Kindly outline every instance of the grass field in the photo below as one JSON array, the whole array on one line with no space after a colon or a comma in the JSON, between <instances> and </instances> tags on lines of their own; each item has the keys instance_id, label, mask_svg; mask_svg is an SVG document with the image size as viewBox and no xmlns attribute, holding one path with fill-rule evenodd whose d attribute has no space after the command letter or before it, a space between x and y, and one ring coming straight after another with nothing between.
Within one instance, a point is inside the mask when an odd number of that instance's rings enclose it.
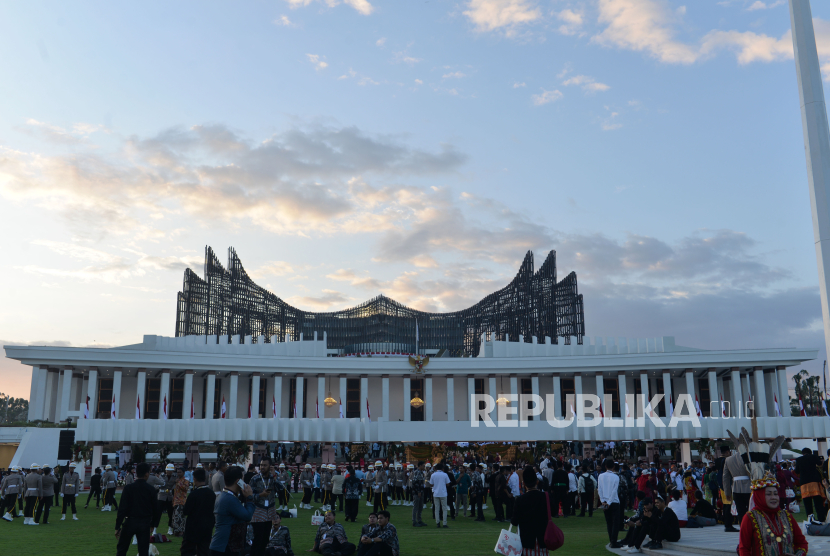
<instances>
[{"instance_id":1,"label":"grass field","mask_svg":"<svg viewBox=\"0 0 830 556\"><path fill-rule=\"evenodd\" d=\"M83 510L79 504L79 522L72 521L69 514L66 521L60 521L60 512L51 512L49 525L23 526L23 518L17 518L11 523L0 520L0 551L11 556L41 556L47 553L64 555L111 556L115 551L116 540L114 536L115 511L104 513L91 509ZM411 528L411 507L393 505L390 509L393 524L397 527L402 556L444 555L449 556L492 556L499 532L503 525L492 520L495 514L491 508L484 511L488 521L475 523L471 518L458 517L455 521L448 521L449 529L437 529L431 519L431 510L425 508L423 518L431 527ZM604 549L607 541L603 511L597 511L592 518L572 518L555 520L565 534L565 546L556 553L563 556L611 554ZM312 547L316 528L310 525L311 510L300 510L298 519L283 519L283 524L289 527L294 552L299 555ZM359 532L371 509L361 500L357 523L343 523L350 541L355 543L359 536ZM174 537L170 543L156 545L162 556L179 555L180 540ZM158 531L166 532L168 519L164 516ZM137 551L134 545L127 554L135 556ZM342 514L338 512L338 521L342 523Z\"/></svg>"}]
</instances>

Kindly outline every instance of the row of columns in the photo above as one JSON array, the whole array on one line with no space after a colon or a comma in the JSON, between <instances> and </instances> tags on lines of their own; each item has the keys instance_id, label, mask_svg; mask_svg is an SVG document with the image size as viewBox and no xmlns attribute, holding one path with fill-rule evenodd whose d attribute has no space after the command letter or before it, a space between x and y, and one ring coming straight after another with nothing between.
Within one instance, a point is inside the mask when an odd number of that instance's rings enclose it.
<instances>
[{"instance_id":1,"label":"row of columns","mask_svg":"<svg viewBox=\"0 0 830 556\"><path fill-rule=\"evenodd\" d=\"M95 418L97 409L99 373L96 367L87 369L87 386L79 400L77 393L84 376L68 367L58 371L36 366L33 372L29 419L65 420L70 412L88 400L90 417ZM779 367L771 372L757 366L743 375L738 367L729 370L731 392L729 398L732 403L732 415L736 413L735 402L754 401L756 413L762 417L774 412L766 398L767 387L776 394L782 414L789 416L789 396L785 367ZM434 416L433 377L424 374L424 419L431 422ZM227 402L227 415L237 416L239 372L231 372L229 378L229 398ZM159 418L163 418L165 400L170 411L170 371L162 371L160 377ZM184 406L181 413L184 418L190 418L194 371L184 371ZM723 388L723 377L718 378L715 369L706 370L711 402L719 402ZM455 375L446 375L447 420L455 421ZM142 419L146 392L147 370L139 369L137 373L136 404ZM211 419L214 404L216 372L208 372L205 399L206 416ZM568 416L570 408L561 408L561 374L553 374L552 387L556 402L555 417L560 418ZM405 422L411 420L409 405L411 390L410 375L403 376L402 398ZM364 375L360 377L360 418L367 418L368 376ZM305 376L296 375L296 415L303 415ZM275 374L272 383L277 415L282 415L281 408L283 375ZM382 375L382 415L388 419L390 394L389 375ZM625 417L627 386L626 373L620 372L617 377L621 412ZM113 375L113 394L116 406L120 413L122 370L114 370ZM662 373L663 393L667 399L674 400L672 373L665 369ZM684 372L686 391L694 395L698 391L694 371L690 369ZM639 374L641 393L648 394L649 399L656 394L654 388L650 388L648 373L644 371ZM259 408L259 396L255 395L251 397L251 415L272 415L268 408ZM604 391L604 375L595 372L596 393L602 398ZM578 396L583 393L583 374L574 374L574 392ZM469 395L475 392L475 377L470 374L467 378L467 410L469 415ZM347 398L347 380L345 376L339 376L339 400ZM518 394L518 375L509 375L509 394ZM317 389L322 398L326 388L326 376L317 375ZM494 396L498 395L496 375L489 375L489 393ZM259 392L261 374L251 374L253 392ZM533 394L539 395L539 376L531 376ZM577 404L577 418L584 418L581 406ZM750 389L750 374L754 388ZM611 408L603 408L608 415ZM496 410L491 417L496 421Z\"/></svg>"}]
</instances>

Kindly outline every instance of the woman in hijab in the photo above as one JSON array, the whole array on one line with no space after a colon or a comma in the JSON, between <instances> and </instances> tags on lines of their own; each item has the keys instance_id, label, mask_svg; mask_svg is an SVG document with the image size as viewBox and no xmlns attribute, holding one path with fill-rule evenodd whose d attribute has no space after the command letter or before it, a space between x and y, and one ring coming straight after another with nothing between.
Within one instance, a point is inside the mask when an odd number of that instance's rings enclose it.
<instances>
[{"instance_id":1,"label":"woman in hijab","mask_svg":"<svg viewBox=\"0 0 830 556\"><path fill-rule=\"evenodd\" d=\"M753 509L744 515L741 525L738 556L770 556L774 555L791 556L806 556L808 548L808 543L799 526L790 512L779 507L780 503L777 479L769 471L762 479L751 482Z\"/></svg>"}]
</instances>

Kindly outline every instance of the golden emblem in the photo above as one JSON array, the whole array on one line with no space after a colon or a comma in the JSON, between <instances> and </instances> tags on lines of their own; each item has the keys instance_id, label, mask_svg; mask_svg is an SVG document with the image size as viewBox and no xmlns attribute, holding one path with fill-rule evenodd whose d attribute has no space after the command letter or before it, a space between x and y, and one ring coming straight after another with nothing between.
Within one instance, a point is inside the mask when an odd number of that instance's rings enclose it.
<instances>
[{"instance_id":1,"label":"golden emblem","mask_svg":"<svg viewBox=\"0 0 830 556\"><path fill-rule=\"evenodd\" d=\"M420 374L424 373L423 368L424 366L428 365L430 358L429 356L409 356L409 361L410 365L414 367L414 372Z\"/></svg>"}]
</instances>

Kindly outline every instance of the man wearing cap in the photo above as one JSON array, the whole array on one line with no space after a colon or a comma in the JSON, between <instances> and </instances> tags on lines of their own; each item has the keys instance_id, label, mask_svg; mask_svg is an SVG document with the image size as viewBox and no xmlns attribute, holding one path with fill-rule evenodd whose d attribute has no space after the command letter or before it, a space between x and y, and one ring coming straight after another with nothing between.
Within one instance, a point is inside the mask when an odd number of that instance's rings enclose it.
<instances>
[{"instance_id":1,"label":"man wearing cap","mask_svg":"<svg viewBox=\"0 0 830 556\"><path fill-rule=\"evenodd\" d=\"M4 478L0 484L0 495L4 495L3 502L3 507L7 510L1 518L10 522L14 519L14 508L18 498L23 495L23 479L20 473L20 468L15 466L11 468L11 473Z\"/></svg>"},{"instance_id":2,"label":"man wearing cap","mask_svg":"<svg viewBox=\"0 0 830 556\"><path fill-rule=\"evenodd\" d=\"M39 502L34 520L35 525L40 523L41 514L43 516L43 524L48 524L48 519L54 496L55 486L58 481L54 474L52 469L48 467L43 467L41 475L43 488L43 495Z\"/></svg>"},{"instance_id":3,"label":"man wearing cap","mask_svg":"<svg viewBox=\"0 0 830 556\"><path fill-rule=\"evenodd\" d=\"M323 494L322 501L322 510L327 511L332 509L332 473L331 469L334 465L327 464L323 464L321 474L321 486Z\"/></svg>"},{"instance_id":4,"label":"man wearing cap","mask_svg":"<svg viewBox=\"0 0 830 556\"><path fill-rule=\"evenodd\" d=\"M40 466L34 462L30 467L30 471L24 479L24 495L26 500L26 504L24 512L24 525L38 525L34 520L34 513L36 509L38 500L43 496L42 478L39 471Z\"/></svg>"},{"instance_id":5,"label":"man wearing cap","mask_svg":"<svg viewBox=\"0 0 830 556\"><path fill-rule=\"evenodd\" d=\"M161 515L166 512L168 517L168 530L167 535L173 535L173 515L174 511L173 502L173 496L177 478L174 474L175 467L172 463L166 464L164 476L151 478L148 482L151 486L155 486L158 490L157 499L159 510L153 524L153 533L155 536L157 528L160 523Z\"/></svg>"},{"instance_id":6,"label":"man wearing cap","mask_svg":"<svg viewBox=\"0 0 830 556\"><path fill-rule=\"evenodd\" d=\"M306 463L300 477L300 483L303 489L303 497L301 503L301 508L306 509L310 509L312 508L310 504L312 495L312 491L314 476L311 464Z\"/></svg>"},{"instance_id":7,"label":"man wearing cap","mask_svg":"<svg viewBox=\"0 0 830 556\"><path fill-rule=\"evenodd\" d=\"M279 470L276 474L278 503L279 505L277 511L288 510L288 505L290 476L287 471L284 463L279 463Z\"/></svg>"},{"instance_id":8,"label":"man wearing cap","mask_svg":"<svg viewBox=\"0 0 830 556\"><path fill-rule=\"evenodd\" d=\"M115 494L117 486L117 477L110 464L106 464L105 471L102 481L104 490L104 505L101 511L112 511L112 506L114 506L117 512L119 506L115 500Z\"/></svg>"},{"instance_id":9,"label":"man wearing cap","mask_svg":"<svg viewBox=\"0 0 830 556\"><path fill-rule=\"evenodd\" d=\"M131 539L135 536L138 547L138 556L148 556L150 533L153 524L158 522L162 508L156 501L156 489L147 482L150 475L150 466L146 463L138 463L137 468L137 477L134 483L123 488L120 507L118 508L115 526L115 536L118 541L116 556L125 556L130 546Z\"/></svg>"},{"instance_id":10,"label":"man wearing cap","mask_svg":"<svg viewBox=\"0 0 830 556\"><path fill-rule=\"evenodd\" d=\"M375 472L373 488L374 492L374 510L376 513L380 510L384 510L388 505L388 473L384 468L382 462L379 460L375 462Z\"/></svg>"},{"instance_id":11,"label":"man wearing cap","mask_svg":"<svg viewBox=\"0 0 830 556\"><path fill-rule=\"evenodd\" d=\"M402 464L396 463L395 465L396 469L395 473L394 480L395 495L396 501L395 505L404 505L404 488L405 472L403 469Z\"/></svg>"},{"instance_id":12,"label":"man wearing cap","mask_svg":"<svg viewBox=\"0 0 830 556\"><path fill-rule=\"evenodd\" d=\"M364 476L364 483L367 494L366 506L370 507L374 506L373 505L374 488L373 490L375 472L374 471L374 465L370 463Z\"/></svg>"},{"instance_id":13,"label":"man wearing cap","mask_svg":"<svg viewBox=\"0 0 830 556\"><path fill-rule=\"evenodd\" d=\"M66 511L68 504L71 508L73 519L78 521L76 507L76 497L80 490L80 477L76 470L76 463L72 461L69 465L69 470L63 474L61 485L61 494L64 498L62 506L62 512L61 521L65 520Z\"/></svg>"}]
</instances>

